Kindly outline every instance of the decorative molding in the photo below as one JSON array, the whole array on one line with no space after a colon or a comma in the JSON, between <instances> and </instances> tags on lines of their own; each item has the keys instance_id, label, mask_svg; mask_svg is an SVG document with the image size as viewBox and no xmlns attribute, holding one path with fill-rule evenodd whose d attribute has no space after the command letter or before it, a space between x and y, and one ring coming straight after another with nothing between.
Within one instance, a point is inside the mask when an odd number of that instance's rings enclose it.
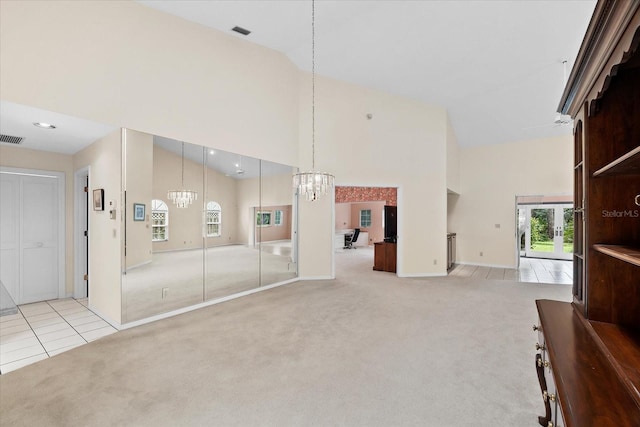
<instances>
[{"instance_id":1,"label":"decorative molding","mask_svg":"<svg viewBox=\"0 0 640 427\"><path fill-rule=\"evenodd\" d=\"M600 101L604 94L608 89L612 79L617 75L620 70L625 68L625 66L629 61L637 52L640 45L640 25L636 30L630 46L628 50L624 51L620 62L612 67L610 73L606 76L602 87L590 104L588 113L590 116L596 113L600 108Z\"/></svg>"},{"instance_id":2,"label":"decorative molding","mask_svg":"<svg viewBox=\"0 0 640 427\"><path fill-rule=\"evenodd\" d=\"M622 61L623 53L631 50L630 48L622 50L618 48L625 31L632 21L638 21L637 11L640 7L640 0L601 0L597 4L564 91L557 111L574 117L588 98L590 93L597 84L607 66L612 67Z\"/></svg>"}]
</instances>

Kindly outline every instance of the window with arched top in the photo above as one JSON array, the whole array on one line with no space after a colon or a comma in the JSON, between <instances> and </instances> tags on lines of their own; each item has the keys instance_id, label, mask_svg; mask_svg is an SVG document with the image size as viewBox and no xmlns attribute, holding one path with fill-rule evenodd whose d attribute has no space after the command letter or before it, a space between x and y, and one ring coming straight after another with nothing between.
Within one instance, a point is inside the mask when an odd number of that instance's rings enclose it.
<instances>
[{"instance_id":1,"label":"window with arched top","mask_svg":"<svg viewBox=\"0 0 640 427\"><path fill-rule=\"evenodd\" d=\"M207 237L217 237L221 236L221 206L217 202L213 201L208 201L206 207L206 223Z\"/></svg>"},{"instance_id":2,"label":"window with arched top","mask_svg":"<svg viewBox=\"0 0 640 427\"><path fill-rule=\"evenodd\" d=\"M168 220L169 214L167 205L164 201L156 199L152 199L152 241L168 241Z\"/></svg>"}]
</instances>

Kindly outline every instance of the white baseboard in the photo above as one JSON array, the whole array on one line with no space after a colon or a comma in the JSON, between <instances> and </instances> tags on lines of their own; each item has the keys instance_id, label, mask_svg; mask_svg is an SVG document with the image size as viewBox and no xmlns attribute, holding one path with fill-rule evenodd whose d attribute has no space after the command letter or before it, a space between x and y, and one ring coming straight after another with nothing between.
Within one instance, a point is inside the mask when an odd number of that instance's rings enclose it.
<instances>
[{"instance_id":1,"label":"white baseboard","mask_svg":"<svg viewBox=\"0 0 640 427\"><path fill-rule=\"evenodd\" d=\"M517 267L513 266L499 265L493 264L489 264L470 262L457 262L454 264L461 265L469 265L485 267L498 268L514 269Z\"/></svg>"},{"instance_id":2,"label":"white baseboard","mask_svg":"<svg viewBox=\"0 0 640 427\"><path fill-rule=\"evenodd\" d=\"M299 277L299 280L302 281L307 281L326 280L335 280L335 276L309 276L305 277Z\"/></svg>"},{"instance_id":3,"label":"white baseboard","mask_svg":"<svg viewBox=\"0 0 640 427\"><path fill-rule=\"evenodd\" d=\"M445 277L448 275L445 273L413 273L409 274L401 273L397 273L397 276L401 278L411 278L432 277Z\"/></svg>"},{"instance_id":4,"label":"white baseboard","mask_svg":"<svg viewBox=\"0 0 640 427\"><path fill-rule=\"evenodd\" d=\"M152 263L152 260L149 260L144 262L128 267L126 270L125 274L129 271Z\"/></svg>"}]
</instances>

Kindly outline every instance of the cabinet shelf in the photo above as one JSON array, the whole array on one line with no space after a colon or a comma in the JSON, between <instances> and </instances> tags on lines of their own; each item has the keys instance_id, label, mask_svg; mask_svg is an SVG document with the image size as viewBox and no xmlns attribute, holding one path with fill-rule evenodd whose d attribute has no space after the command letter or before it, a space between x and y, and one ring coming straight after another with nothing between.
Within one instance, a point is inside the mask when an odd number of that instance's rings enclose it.
<instances>
[{"instance_id":1,"label":"cabinet shelf","mask_svg":"<svg viewBox=\"0 0 640 427\"><path fill-rule=\"evenodd\" d=\"M626 262L632 264L636 266L640 266L640 249L626 246L616 245L612 245L596 244L592 247L597 251Z\"/></svg>"},{"instance_id":2,"label":"cabinet shelf","mask_svg":"<svg viewBox=\"0 0 640 427\"><path fill-rule=\"evenodd\" d=\"M593 173L594 177L613 175L627 175L640 174L640 146L639 146L600 169Z\"/></svg>"},{"instance_id":3,"label":"cabinet shelf","mask_svg":"<svg viewBox=\"0 0 640 427\"><path fill-rule=\"evenodd\" d=\"M601 348L612 356L613 366L618 375L629 390L637 405L640 405L640 333L614 324L592 321L590 323L595 333L596 342L601 345Z\"/></svg>"}]
</instances>

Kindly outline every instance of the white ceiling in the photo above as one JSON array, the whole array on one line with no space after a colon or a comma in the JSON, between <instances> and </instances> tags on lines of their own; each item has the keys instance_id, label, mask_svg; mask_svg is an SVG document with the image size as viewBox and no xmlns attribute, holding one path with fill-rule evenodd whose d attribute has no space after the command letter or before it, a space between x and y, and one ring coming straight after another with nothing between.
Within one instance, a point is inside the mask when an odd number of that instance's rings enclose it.
<instances>
[{"instance_id":1,"label":"white ceiling","mask_svg":"<svg viewBox=\"0 0 640 427\"><path fill-rule=\"evenodd\" d=\"M568 60L568 72L575 58L595 5L595 0L549 1L492 1L318 0L316 4L316 73L448 108L460 146L500 143L568 134L572 131L568 125L556 126L554 120L564 84L563 60ZM284 53L302 70L311 70L311 2L307 0L264 1L138 0L143 4L219 30ZM229 30L237 25L253 32L248 36L242 36Z\"/></svg>"},{"instance_id":2,"label":"white ceiling","mask_svg":"<svg viewBox=\"0 0 640 427\"><path fill-rule=\"evenodd\" d=\"M71 155L118 128L94 122L49 111L0 100L0 134L25 138L19 147L67 154ZM34 126L33 122L42 122L55 125L56 129L45 129Z\"/></svg>"}]
</instances>

